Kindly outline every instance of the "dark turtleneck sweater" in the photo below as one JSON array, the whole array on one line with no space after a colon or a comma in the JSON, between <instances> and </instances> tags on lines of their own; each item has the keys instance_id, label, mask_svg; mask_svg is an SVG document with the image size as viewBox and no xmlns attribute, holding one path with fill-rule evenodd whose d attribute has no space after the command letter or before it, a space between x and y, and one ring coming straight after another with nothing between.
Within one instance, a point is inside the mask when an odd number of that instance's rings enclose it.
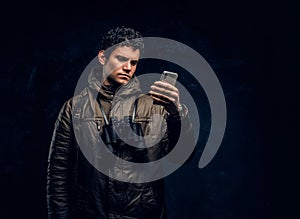
<instances>
[{"instance_id":1,"label":"dark turtleneck sweater","mask_svg":"<svg viewBox=\"0 0 300 219\"><path fill-rule=\"evenodd\" d=\"M111 107L111 103L115 94L116 91L118 87L113 86L109 86L105 85L102 84L99 94L97 98L97 101L100 102L105 112L107 118L109 119L109 115Z\"/></svg>"}]
</instances>

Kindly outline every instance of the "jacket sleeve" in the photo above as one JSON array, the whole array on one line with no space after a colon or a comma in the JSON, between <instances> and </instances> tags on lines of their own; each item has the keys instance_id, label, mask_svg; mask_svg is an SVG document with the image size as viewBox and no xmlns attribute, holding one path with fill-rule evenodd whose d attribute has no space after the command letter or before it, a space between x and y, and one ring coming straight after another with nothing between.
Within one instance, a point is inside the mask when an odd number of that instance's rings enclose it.
<instances>
[{"instance_id":1,"label":"jacket sleeve","mask_svg":"<svg viewBox=\"0 0 300 219\"><path fill-rule=\"evenodd\" d=\"M175 146L181 148L182 155L186 153L185 149L187 145L190 146L194 147L196 145L194 129L189 117L188 108L183 104L181 104L183 108L181 112L177 114L173 115L169 115L167 116L168 138L169 143L168 150L172 150ZM192 153L189 157L188 160L184 163L190 162L195 152L195 148Z\"/></svg>"},{"instance_id":2,"label":"jacket sleeve","mask_svg":"<svg viewBox=\"0 0 300 219\"><path fill-rule=\"evenodd\" d=\"M73 169L73 152L72 152L74 145L74 134L72 125L71 102L69 99L63 106L56 121L50 147L48 160L47 179L47 196L48 218L51 219L70 219L71 200L72 171Z\"/></svg>"}]
</instances>

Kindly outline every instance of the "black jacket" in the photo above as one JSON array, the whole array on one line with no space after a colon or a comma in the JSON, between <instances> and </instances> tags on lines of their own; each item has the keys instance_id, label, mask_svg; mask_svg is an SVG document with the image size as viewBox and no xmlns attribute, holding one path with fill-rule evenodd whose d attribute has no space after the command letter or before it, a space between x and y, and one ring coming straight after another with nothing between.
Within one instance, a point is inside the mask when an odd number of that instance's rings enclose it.
<instances>
[{"instance_id":1,"label":"black jacket","mask_svg":"<svg viewBox=\"0 0 300 219\"><path fill-rule=\"evenodd\" d=\"M177 117L170 117L162 105L154 104L150 96L141 94L138 81L134 78L126 85L121 88L114 95L102 89L98 80L91 74L89 79L90 85L78 95L66 101L60 112L56 122L49 153L47 177L47 195L49 219L73 219L78 218L82 219L117 218L135 219L140 218L147 219L166 218L165 210L163 180L159 179L154 181L137 183L122 179L122 177L133 178L139 178L136 173L122 164L120 169L120 163L124 160L137 163L143 163L157 160L165 156L176 144L180 131L180 125L183 133L189 140L193 139L193 130L185 109L185 114L181 120ZM104 112L108 119L112 117L117 121L123 121L122 118L134 115L134 122L140 125L144 136L148 136L145 141L151 141L161 135L158 142L153 141L153 147L135 148L121 141L107 145L107 150L99 149L99 145L103 143L103 128L106 124ZM121 159L108 167L105 174L98 170L98 160L107 156L108 150ZM161 121L150 122L156 118L152 115L160 115ZM99 101L104 109L103 113L99 109ZM134 110L135 99L137 99ZM110 175L113 171L114 176Z\"/></svg>"}]
</instances>

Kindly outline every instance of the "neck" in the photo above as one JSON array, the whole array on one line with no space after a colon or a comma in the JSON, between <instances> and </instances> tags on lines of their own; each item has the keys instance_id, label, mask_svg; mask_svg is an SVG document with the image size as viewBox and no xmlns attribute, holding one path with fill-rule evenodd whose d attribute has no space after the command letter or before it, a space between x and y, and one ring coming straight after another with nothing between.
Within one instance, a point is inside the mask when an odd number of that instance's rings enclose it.
<instances>
[{"instance_id":1,"label":"neck","mask_svg":"<svg viewBox=\"0 0 300 219\"><path fill-rule=\"evenodd\" d=\"M107 93L112 94L114 94L116 90L117 90L119 86L114 85L110 84L103 83L102 85L102 89Z\"/></svg>"}]
</instances>

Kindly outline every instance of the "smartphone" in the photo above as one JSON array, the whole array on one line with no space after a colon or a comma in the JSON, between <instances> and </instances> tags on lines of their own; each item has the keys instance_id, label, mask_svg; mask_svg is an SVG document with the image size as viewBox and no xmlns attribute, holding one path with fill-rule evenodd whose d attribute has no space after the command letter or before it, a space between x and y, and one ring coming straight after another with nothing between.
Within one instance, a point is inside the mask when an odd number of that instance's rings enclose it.
<instances>
[{"instance_id":1,"label":"smartphone","mask_svg":"<svg viewBox=\"0 0 300 219\"><path fill-rule=\"evenodd\" d=\"M178 74L173 72L167 71L163 71L162 75L161 76L160 80L163 81L167 82L173 85L175 85L176 82L178 77Z\"/></svg>"}]
</instances>

